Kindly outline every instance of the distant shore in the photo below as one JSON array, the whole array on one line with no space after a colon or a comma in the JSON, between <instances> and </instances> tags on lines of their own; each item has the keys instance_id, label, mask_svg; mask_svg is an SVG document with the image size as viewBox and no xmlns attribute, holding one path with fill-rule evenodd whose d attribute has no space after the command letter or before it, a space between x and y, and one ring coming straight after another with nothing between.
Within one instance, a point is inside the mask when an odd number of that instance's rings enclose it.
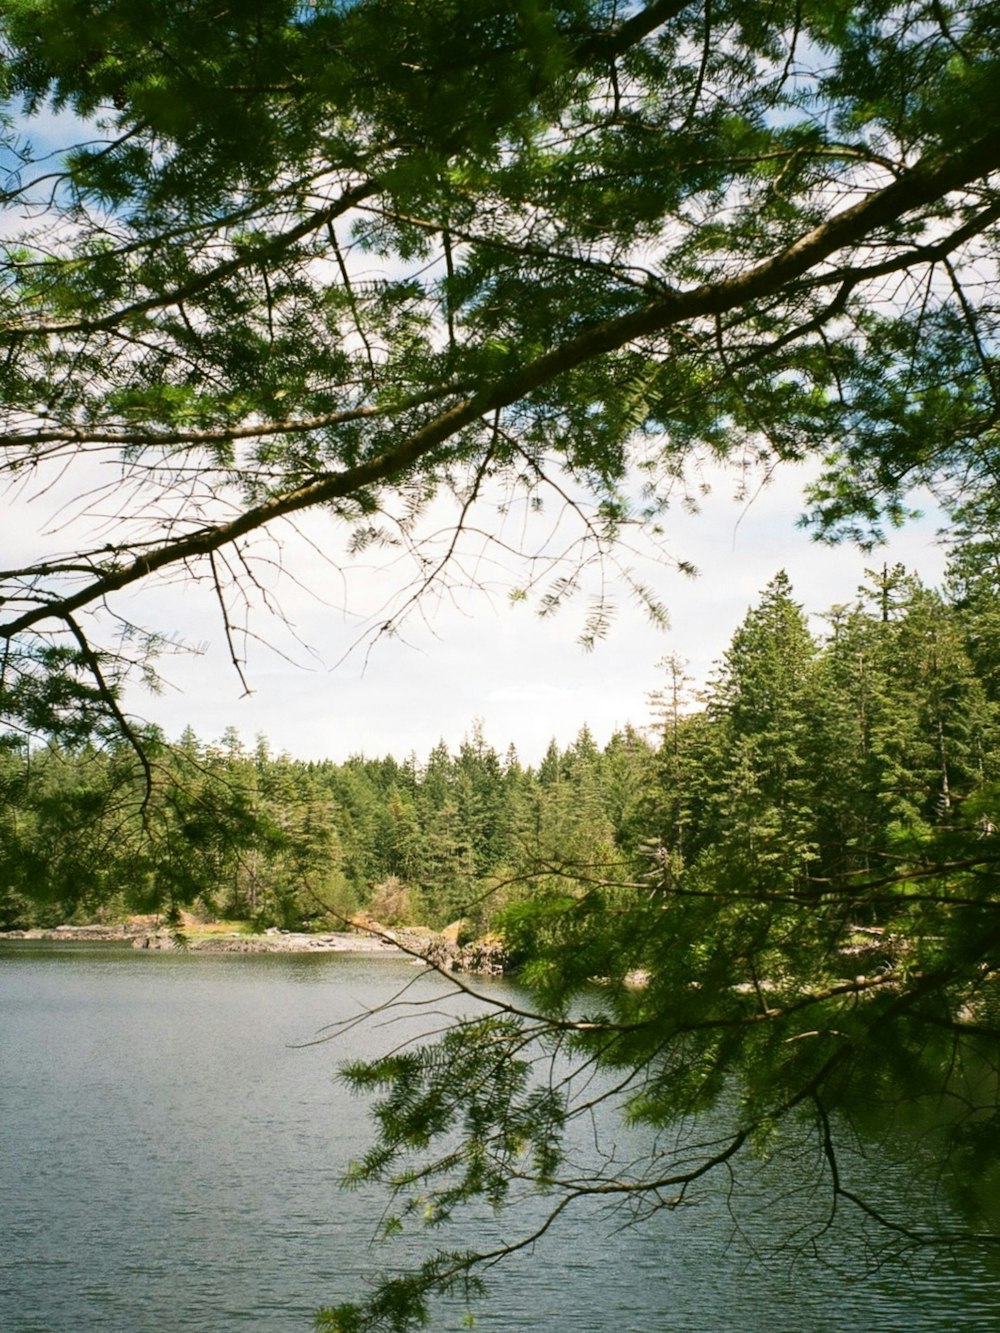
<instances>
[{"instance_id":1,"label":"distant shore","mask_svg":"<svg viewBox=\"0 0 1000 1333\"><path fill-rule=\"evenodd\" d=\"M270 929L260 934L233 931L203 933L183 925L178 931L162 925L123 923L112 925L62 925L52 928L33 928L0 932L0 940L126 943L137 949L171 950L180 948L201 952L274 952L289 953L312 952L383 952L395 954L427 948L435 937L430 934L346 931L317 934Z\"/></svg>"},{"instance_id":2,"label":"distant shore","mask_svg":"<svg viewBox=\"0 0 1000 1333\"><path fill-rule=\"evenodd\" d=\"M316 934L270 928L262 933L248 933L238 930L204 930L186 925L176 930L151 921L134 921L111 925L62 925L52 928L33 928L0 932L0 941L41 941L63 943L120 943L136 949L213 953L359 953L419 957L446 971L454 970L493 975L503 974L506 960L499 941L478 941L460 948L445 935L428 930L409 929L387 930L378 927Z\"/></svg>"}]
</instances>

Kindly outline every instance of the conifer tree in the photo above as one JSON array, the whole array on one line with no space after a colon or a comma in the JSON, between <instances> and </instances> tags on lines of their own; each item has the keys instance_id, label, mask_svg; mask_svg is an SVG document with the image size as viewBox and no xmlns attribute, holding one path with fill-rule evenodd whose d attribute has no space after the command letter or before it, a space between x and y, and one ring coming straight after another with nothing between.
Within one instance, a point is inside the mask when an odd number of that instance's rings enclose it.
<instances>
[{"instance_id":1,"label":"conifer tree","mask_svg":"<svg viewBox=\"0 0 1000 1333\"><path fill-rule=\"evenodd\" d=\"M812 809L808 800L811 769L809 750L812 673L815 645L800 606L794 601L788 576L781 572L774 578L736 632L707 699L707 715L713 723L710 753L705 754L703 780L709 793L702 816L702 840L705 856L739 857L740 869L756 883L786 883L802 876L815 853Z\"/></svg>"}]
</instances>

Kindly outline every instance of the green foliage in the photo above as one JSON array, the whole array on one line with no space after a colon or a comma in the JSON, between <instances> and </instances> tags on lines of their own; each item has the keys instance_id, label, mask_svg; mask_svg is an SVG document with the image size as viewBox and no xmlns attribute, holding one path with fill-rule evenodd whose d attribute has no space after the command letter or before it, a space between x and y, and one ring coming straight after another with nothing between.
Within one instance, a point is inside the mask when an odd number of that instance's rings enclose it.
<instances>
[{"instance_id":1,"label":"green foliage","mask_svg":"<svg viewBox=\"0 0 1000 1333\"><path fill-rule=\"evenodd\" d=\"M524 989L516 1001L495 1001L496 1018L464 1021L443 1039L347 1072L354 1086L374 1092L378 1139L351 1179L383 1181L398 1201L393 1216L434 1221L485 1199L496 1205L529 1182L549 1200L542 1231L566 1208L596 1196L640 1211L675 1206L711 1174L737 1172L743 1154L812 1153L822 1223L796 1243L820 1245L830 1212L852 1207L907 1245L997 1245L997 1215L986 1184L995 1178L1000 993L997 719L963 644L975 640L974 617L899 570L884 571L853 608L835 608L825 640L812 636L785 576L778 576L739 627L699 714L683 711L683 667L670 662L671 687L655 701L662 743L655 762L647 749L640 767L645 840L630 835L614 866L592 845L589 860L573 854L573 812L589 800L589 781L622 760L619 738L601 754L586 733L565 753L551 746L536 776L535 870L497 917ZM842 1161L859 1134L934 1162L959 1218L947 1236L898 1207L874 1209L864 1188L846 1184ZM566 1163L567 1135L596 1099L611 1098L626 1119L651 1131L649 1155L581 1170ZM477 1256L440 1255L424 1272L421 1300L448 1292L520 1241ZM531 1162L524 1113L532 1092L547 1101L544 1159ZM567 856L540 855L547 818L562 834ZM379 1329L377 1299L355 1311L358 1328ZM693 1146L687 1128L710 1115L711 1135ZM500 1176L480 1179L473 1167L483 1154ZM490 1105L462 1121L466 1096Z\"/></svg>"},{"instance_id":2,"label":"green foliage","mask_svg":"<svg viewBox=\"0 0 1000 1333\"><path fill-rule=\"evenodd\" d=\"M613 601L600 576L627 527L661 535L672 491L706 455L750 467L812 457L825 465L812 499L819 530L866 540L907 513L909 488L922 481L958 509L991 490L997 314L987 295L995 259L997 30L991 5L771 5L650 3L622 13L604 0L320 3L9 0L0 19L9 174L3 200L13 221L0 252L0 473L49 480L66 467L88 496L91 461L107 459L124 506L110 542L100 498L81 508L78 551L39 554L0 577L1 633L22 678L3 683L5 708L28 729L120 729L115 692L134 673L148 679L163 638L115 618L118 592L165 569L202 574L224 607L253 584L249 535L308 508L324 511L356 550L394 530L417 556L418 581L447 582L451 567L420 549L428 506L451 498L457 526L498 541L495 514L554 495L583 521L576 570L528 549L527 586L545 614L578 592L590 598L581 637L591 643L608 631ZM659 622L664 608L619 562L618 577ZM74 114L67 146L52 143L51 110ZM76 613L105 606L86 622L88 655ZM232 584L214 557L230 551Z\"/></svg>"},{"instance_id":3,"label":"green foliage","mask_svg":"<svg viewBox=\"0 0 1000 1333\"><path fill-rule=\"evenodd\" d=\"M432 921L504 922L538 1008L473 1023L353 1079L378 1085L381 1139L362 1171L420 1199L432 1221L479 1196L499 1204L519 1174L552 1192L555 1211L594 1191L661 1206L785 1125L811 1126L833 1205L854 1203L837 1174L837 1138L885 1107L967 1107L937 1128L947 1169L995 1179L997 955L995 867L998 667L994 572L997 302L1000 34L995 4L809 1L615 6L603 0L362 0L358 2L7 0L0 18L5 208L21 213L0 244L0 467L13 502L65 481L90 498L57 550L7 558L0 580L0 706L23 750L4 747L0 909L7 917L197 902L269 923L332 919L395 877ZM626 526L663 534L665 513L706 456L748 469L818 459L810 516L821 535L870 543L909 512L912 486L927 484L958 521L948 598L889 570L816 641L780 575L739 629L701 713L688 712L680 669L660 707L661 747L624 735L602 753L586 733L532 771L499 760L476 732L455 756L306 766L188 739L170 752L124 716L121 691L131 677L152 685L163 636L129 620L118 594L161 572L182 572L214 595L232 646L232 599L254 601L254 534L307 510L321 511L356 553L390 538L414 553L419 588L466 576L421 545L427 511L451 499L457 533L476 526L510 558L495 516L554 494L583 521L577 567L531 549L521 585L547 614L598 580L582 633L592 644L610 624L604 576ZM727 1123L718 1143L594 1181L557 1177L559 1131L574 1113L570 1088L529 1073L535 1054L616 1078L626 1116L662 1129L711 1108ZM376 1291L366 1311L331 1311L327 1327L400 1330L429 1317L428 1298L469 1281L476 1257L446 1253ZM52 110L75 113L75 147L51 145ZM114 530L91 468L100 461L114 489ZM620 567L629 590L661 621L660 603Z\"/></svg>"}]
</instances>

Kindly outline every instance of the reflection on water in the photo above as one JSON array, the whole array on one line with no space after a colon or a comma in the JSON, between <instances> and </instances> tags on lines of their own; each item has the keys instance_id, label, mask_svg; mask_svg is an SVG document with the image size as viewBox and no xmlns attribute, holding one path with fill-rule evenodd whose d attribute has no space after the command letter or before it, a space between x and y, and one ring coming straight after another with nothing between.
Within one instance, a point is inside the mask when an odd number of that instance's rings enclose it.
<instances>
[{"instance_id":1,"label":"reflection on water","mask_svg":"<svg viewBox=\"0 0 1000 1333\"><path fill-rule=\"evenodd\" d=\"M360 956L148 954L114 946L0 945L0 1328L6 1333L170 1333L244 1329L259 1333L308 1330L315 1307L358 1296L368 1275L400 1254L371 1244L384 1200L377 1191L341 1192L337 1182L348 1160L368 1143L364 1109L334 1078L337 1063L385 1049L432 1022L442 983L418 975L410 962ZM735 1213L716 1192L634 1229L582 1209L535 1249L491 1275L489 1297L475 1309L477 1328L504 1333L529 1329L613 1333L837 1333L845 1329L986 1333L1000 1328L1000 1279L977 1262L895 1260L861 1280L862 1253L848 1228L827 1243L823 1265L797 1250L763 1263L753 1256L770 1234L792 1234L802 1199L790 1177L782 1216L744 1200ZM391 1026L355 1027L332 1044L309 1044L322 1028L379 1005L407 982L422 1007ZM517 1235L518 1219L504 1218L473 1235L440 1237L452 1246ZM462 1309L439 1310L434 1328L461 1328ZM413 1255L427 1240L416 1235L403 1249ZM625 1156L629 1135L616 1129Z\"/></svg>"}]
</instances>

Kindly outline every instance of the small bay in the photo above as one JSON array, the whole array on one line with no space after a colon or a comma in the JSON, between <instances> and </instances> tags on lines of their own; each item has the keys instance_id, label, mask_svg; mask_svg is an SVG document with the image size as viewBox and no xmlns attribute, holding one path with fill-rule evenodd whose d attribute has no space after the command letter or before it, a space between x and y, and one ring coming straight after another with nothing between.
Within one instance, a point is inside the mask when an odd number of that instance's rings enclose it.
<instances>
[{"instance_id":1,"label":"small bay","mask_svg":"<svg viewBox=\"0 0 1000 1333\"><path fill-rule=\"evenodd\" d=\"M391 1247L372 1242L386 1199L376 1191L343 1192L338 1183L347 1164L369 1141L365 1109L335 1078L339 1063L387 1049L455 1011L443 983L406 960L358 955L211 955L148 953L115 946L0 944L0 1327L7 1333L180 1333L184 1330L308 1331L316 1307L358 1296L377 1269L419 1255L435 1244L475 1245L476 1232L405 1236ZM663 1329L691 1333L833 1333L846 1328L984 1333L1000 1326L1000 1270L977 1260L944 1263L918 1255L862 1276L845 1237L840 1254L835 1230L821 1262L791 1253L763 1262L719 1191L705 1189L689 1205L632 1228L585 1211L565 1218L544 1242L490 1274L488 1295L472 1311L481 1329L637 1333ZM385 1003L404 986L414 1006L395 1020L355 1026L331 1042L315 1042L324 1029ZM436 1311L434 1328L459 1329L465 1310L457 1302ZM521 1232L517 1216L489 1222L489 1232L513 1239ZM622 1154L633 1151L636 1133L608 1126L606 1143L620 1133Z\"/></svg>"}]
</instances>

